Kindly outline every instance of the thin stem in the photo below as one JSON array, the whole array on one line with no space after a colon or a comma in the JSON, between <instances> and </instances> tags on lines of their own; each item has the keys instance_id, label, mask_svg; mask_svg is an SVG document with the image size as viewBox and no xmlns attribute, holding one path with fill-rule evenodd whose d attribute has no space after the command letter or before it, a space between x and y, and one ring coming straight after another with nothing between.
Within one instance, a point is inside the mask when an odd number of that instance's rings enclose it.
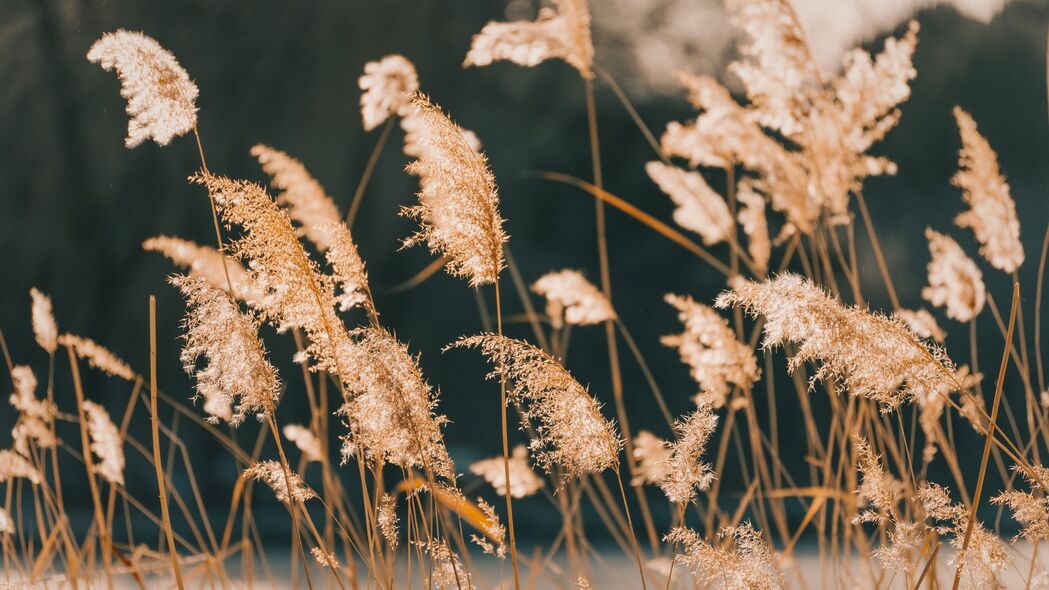
<instances>
[{"instance_id":1,"label":"thin stem","mask_svg":"<svg viewBox=\"0 0 1049 590\"><path fill-rule=\"evenodd\" d=\"M394 121L394 117L390 116L387 120L383 127L381 134L371 154L356 188L347 217L346 222L347 227L351 229L357 215L366 188L378 159L386 143L391 131Z\"/></svg>"},{"instance_id":2,"label":"thin stem","mask_svg":"<svg viewBox=\"0 0 1049 590\"><path fill-rule=\"evenodd\" d=\"M170 519L165 481L160 453L159 426L158 422L157 401L158 396L156 363L157 355L156 328L156 301L154 295L150 295L149 302L150 324L150 374L151 412L153 462L157 477L162 517L172 568L178 588L184 590L183 582Z\"/></svg>"},{"instance_id":3,"label":"thin stem","mask_svg":"<svg viewBox=\"0 0 1049 590\"><path fill-rule=\"evenodd\" d=\"M501 363L499 367L500 379L500 409L504 472L504 476L508 487L510 480L508 437L506 384L505 372ZM511 495L508 488L504 495L506 503L511 556L515 590L520 590L520 586L517 559L515 532ZM497 319L497 333L502 336L501 296L498 280L495 280L495 292Z\"/></svg>"},{"instance_id":4,"label":"thin stem","mask_svg":"<svg viewBox=\"0 0 1049 590\"><path fill-rule=\"evenodd\" d=\"M960 554L963 556L968 547L976 518L976 514L985 478L987 464L996 427L996 421L1001 400L1005 375L1008 364L1019 300L1019 283L1014 283L1011 309L1005 345L1000 366L992 408L976 487ZM960 558L955 574L953 584L953 590L958 589L965 560Z\"/></svg>"}]
</instances>

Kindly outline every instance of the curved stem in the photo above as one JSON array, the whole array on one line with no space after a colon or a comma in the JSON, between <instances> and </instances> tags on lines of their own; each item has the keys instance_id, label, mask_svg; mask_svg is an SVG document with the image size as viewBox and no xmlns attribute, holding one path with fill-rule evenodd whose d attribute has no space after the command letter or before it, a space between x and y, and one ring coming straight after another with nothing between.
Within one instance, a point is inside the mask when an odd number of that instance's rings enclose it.
<instances>
[{"instance_id":1,"label":"curved stem","mask_svg":"<svg viewBox=\"0 0 1049 590\"><path fill-rule=\"evenodd\" d=\"M515 590L520 590L519 574L518 569L514 521L511 496L509 488L510 477L509 462L506 385L505 372L501 363L499 368L500 378L500 403L501 429L503 453L504 475L507 486L505 496L506 503L511 556ZM502 336L501 298L498 280L495 280L495 293L497 317L497 333Z\"/></svg>"}]
</instances>

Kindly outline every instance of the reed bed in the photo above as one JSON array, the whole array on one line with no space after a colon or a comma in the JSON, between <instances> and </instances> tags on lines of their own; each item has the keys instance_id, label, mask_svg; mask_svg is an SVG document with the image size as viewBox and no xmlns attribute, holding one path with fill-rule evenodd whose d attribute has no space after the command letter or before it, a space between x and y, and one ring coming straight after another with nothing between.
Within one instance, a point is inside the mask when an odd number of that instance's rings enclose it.
<instances>
[{"instance_id":1,"label":"reed bed","mask_svg":"<svg viewBox=\"0 0 1049 590\"><path fill-rule=\"evenodd\" d=\"M897 292L862 192L866 177L896 174L898 165L869 151L894 128L910 92L919 27L913 22L874 54L854 49L834 76L817 68L796 15L787 0L726 0L743 39L732 70L744 92L736 96L714 79L681 72L679 82L696 115L653 134L595 58L586 0L556 0L530 21L489 23L473 37L464 68L506 61L530 68L557 59L575 69L585 93L591 177L541 171L543 181L569 184L594 203L596 281L573 269L523 278L507 248L528 235L509 237L483 142L425 95L413 63L396 54L365 64L358 84L365 132L381 128L378 144L345 210L295 157L268 145L247 146L266 181L229 178L207 164L197 118L199 89L174 56L145 34L120 30L105 34L88 50L87 59L118 75L129 118L126 147L195 140L201 165L186 175L211 220L214 244L198 244L172 236L149 237L142 248L166 256L176 268L168 282L186 301L180 361L195 383L194 392L164 392L158 383L155 302L150 296L150 366L134 367L96 341L60 329L48 294L31 287L27 315L42 353L14 360L0 332L16 421L8 448L0 451L3 587L69 587L592 588L612 560L633 567L618 586L648 588L920 587L1049 587L1039 548L1049 536L1047 390L1040 331L1049 227L1035 250L1024 249L1015 203L992 146L963 107L954 108L960 139L956 227L928 227L927 286L918 294ZM385 324L352 230L369 178L396 123L419 190L400 212L418 226L402 245L427 247L435 261L411 282L416 287L441 270L462 279L494 324L447 344L444 355L472 356L491 367L490 384L477 383L486 419L500 424L501 439L480 462L456 464L445 443L442 395L423 375L417 352ZM617 312L610 272L606 215L627 215L689 252L725 279L716 298L674 292L650 304L680 318L681 331L656 342L636 342ZM594 94L601 86L606 80L653 146L652 160L643 170L676 207L670 220L656 219L604 184ZM200 493L201 461L185 450L186 437L211 436L240 472L218 518ZM674 417L644 353L659 345L673 349L695 383L692 410ZM610 391L591 391L566 361L574 332L604 332ZM514 504L531 495L547 499L559 533L541 546L519 544ZM291 538L288 556L264 545L256 517L279 504ZM127 401L96 399L80 377L89 369L126 383ZM126 454L155 471L155 490L135 498L125 487ZM656 405L666 423L632 430L626 397ZM999 332L980 336L981 347L1001 350L998 362L977 359L976 319L991 314ZM305 396L311 416L300 424L282 416L282 399ZM56 405L56 371L70 375L76 406ZM624 390L624 364L644 372L649 390ZM293 358L272 356L263 336L294 342ZM971 351L945 349L948 332L970 332ZM983 273L1010 276L1012 291L992 294ZM955 443L962 435L981 441L978 463ZM151 439L139 441L128 426L148 415ZM88 498L62 493L69 480L88 482ZM526 327L524 340L503 333L511 315ZM865 293L885 292L892 307L872 309ZM1036 285L1020 285L1017 270L1036 264ZM969 253L953 238L968 231L981 246ZM876 265L880 284L861 281L866 265ZM741 474L740 490L722 485L728 471ZM90 522L70 519L71 509L90 507ZM584 527L583 511L598 515L601 530ZM519 427L529 444L512 446L510 433ZM873 259L857 255L859 240L870 242ZM789 456L801 457L808 468L789 470ZM507 305L506 288L519 296L520 309ZM156 534L135 537L145 522Z\"/></svg>"}]
</instances>

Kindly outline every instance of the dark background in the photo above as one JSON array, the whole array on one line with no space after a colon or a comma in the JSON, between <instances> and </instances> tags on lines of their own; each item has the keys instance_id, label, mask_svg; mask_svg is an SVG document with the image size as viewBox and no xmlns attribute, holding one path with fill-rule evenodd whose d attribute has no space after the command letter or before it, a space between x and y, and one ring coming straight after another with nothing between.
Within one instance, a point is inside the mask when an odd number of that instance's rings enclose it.
<instances>
[{"instance_id":1,"label":"dark background","mask_svg":"<svg viewBox=\"0 0 1049 590\"><path fill-rule=\"evenodd\" d=\"M148 294L158 297L161 386L187 400L193 388L178 362L178 334L184 304L164 279L174 269L166 260L139 247L145 238L164 233L212 244L211 222L205 193L184 181L200 165L192 137L178 138L165 149L148 142L133 150L123 149L127 121L117 79L84 59L89 45L104 32L122 28L147 32L175 54L200 87L200 127L210 169L225 175L265 180L247 149L261 141L300 158L345 211L378 134L361 130L357 81L365 62L399 52L417 64L423 90L481 138L498 181L512 249L527 282L552 269L577 268L598 279L592 199L578 190L530 177L530 171L554 170L590 178L582 84L575 71L558 61L527 69L508 64L461 69L471 36L489 20L504 20L503 2L334 1L291 3L8 0L0 5L0 302L0 324L16 363L31 363L44 383L47 357L32 343L28 290L33 285L53 296L60 329L97 339L144 373L148 370ZM899 176L869 180L865 191L902 303L919 308L928 252L922 232L927 225L951 234L977 259L972 233L953 227L951 219L965 207L950 183L960 146L950 109L957 103L971 112L1000 157L1020 214L1027 259L1020 275L1030 329L1038 256L1049 213L1049 126L1046 102L1046 33L1049 11L1043 2L1017 1L985 27L947 9L925 11L915 63L919 73L899 127L872 151L897 161ZM455 338L481 330L477 305L465 282L440 274L408 293L388 292L433 260L422 248L397 251L411 227L396 211L412 199L417 182L402 171L401 134L396 128L371 180L354 232L369 273L383 322L411 346L430 382L441 389L441 411L452 418L445 435L459 469L499 450L498 387L482 380L486 365L474 351L439 352ZM675 414L689 410L695 387L674 351L658 345L659 336L680 330L673 311L661 301L665 292L687 293L707 302L725 286L722 278L686 252L616 211L608 214L615 306L644 352ZM602 155L608 189L668 222L673 207L642 171L652 152L608 87L596 83ZM222 513L236 473L212 440L186 425L187 442L206 500ZM575 329L567 365L613 412L602 329ZM636 366L622 351L631 427L669 436ZM269 347L289 386L279 414L282 422L303 421L306 411L289 340L265 331ZM667 122L692 116L682 94L633 93L640 114L658 136ZM806 472L792 424L797 412L792 386L778 395L784 460L800 476ZM121 415L130 387L85 369L87 395ZM865 291L875 309L889 307L867 242L858 227ZM128 488L142 497L153 492L152 471L129 450ZM986 310L980 324L983 365L994 366L1002 340ZM968 362L967 329L937 312L956 361ZM980 260L989 287L1007 314L1009 278ZM59 405L73 407L67 367L60 361L56 379ZM982 439L959 427L959 452L977 455ZM519 531L545 534L553 519L519 518ZM506 313L520 313L521 306L505 273ZM726 473L724 498L740 491L738 474ZM149 415L137 410L134 431L145 437ZM287 527L284 511L270 510L273 528ZM247 424L236 434L247 445L258 426ZM545 499L521 503L548 517ZM1021 400L1016 378L1008 380L1007 398ZM630 77L629 64L608 63L615 75ZM511 335L532 337L526 326L510 325ZM0 413L3 432L14 421L10 409ZM817 414L826 411L826 399L816 399ZM724 244L713 252L727 257Z\"/></svg>"}]
</instances>

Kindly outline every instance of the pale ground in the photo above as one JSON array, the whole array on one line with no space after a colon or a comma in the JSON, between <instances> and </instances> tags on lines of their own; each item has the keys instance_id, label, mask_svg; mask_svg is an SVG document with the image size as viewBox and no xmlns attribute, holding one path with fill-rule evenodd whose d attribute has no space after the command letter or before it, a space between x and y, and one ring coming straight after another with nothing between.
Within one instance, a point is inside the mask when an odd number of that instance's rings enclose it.
<instances>
[{"instance_id":1,"label":"pale ground","mask_svg":"<svg viewBox=\"0 0 1049 590\"><path fill-rule=\"evenodd\" d=\"M804 549L784 566L784 588L825 589L906 588L913 587L914 582L898 578L875 579L854 560L850 571L839 563L837 567L822 567L815 547ZM605 590L642 588L635 562L622 554L609 552L590 561L590 579L593 590ZM512 574L508 560L504 563L485 555L475 555L472 583L479 589L513 589ZM261 567L257 566L253 588L263 590L307 587L300 571L294 582L289 574L290 562L287 555L275 552L269 563L274 578L268 580ZM536 578L530 576L531 570L522 563L521 582L523 588L575 590L576 585L562 569L566 564L559 560L548 565L546 573ZM1008 558L1024 565L1022 572L1011 566L1000 576L1005 588L1025 588L1031 546L1025 542L1007 547ZM221 584L193 569L200 564L188 564L184 573L187 588L224 588ZM65 588L69 586L53 578L47 583L27 585L0 573L0 590L38 588ZM411 584L407 583L404 559L402 555L395 583L397 589L426 589L417 572L417 564L414 560ZM313 588L339 588L327 571L311 566ZM950 586L954 570L945 562L950 555L941 550L938 568L940 584ZM174 582L168 575L161 578L147 575L143 577L147 589L174 589ZM699 587L688 582L679 566L675 566L673 589L685 590ZM647 580L649 589L666 589L666 577L649 570ZM139 587L133 578L125 576L114 580L114 588L121 590ZM103 577L86 584L80 583L80 588L108 588ZM249 584L244 579L232 581L226 588L246 588ZM376 588L374 581L370 585L360 576L358 588ZM1039 559L1040 572L1049 566L1049 557ZM972 587L964 575L961 587ZM227 564L232 572L238 571L237 564Z\"/></svg>"}]
</instances>

